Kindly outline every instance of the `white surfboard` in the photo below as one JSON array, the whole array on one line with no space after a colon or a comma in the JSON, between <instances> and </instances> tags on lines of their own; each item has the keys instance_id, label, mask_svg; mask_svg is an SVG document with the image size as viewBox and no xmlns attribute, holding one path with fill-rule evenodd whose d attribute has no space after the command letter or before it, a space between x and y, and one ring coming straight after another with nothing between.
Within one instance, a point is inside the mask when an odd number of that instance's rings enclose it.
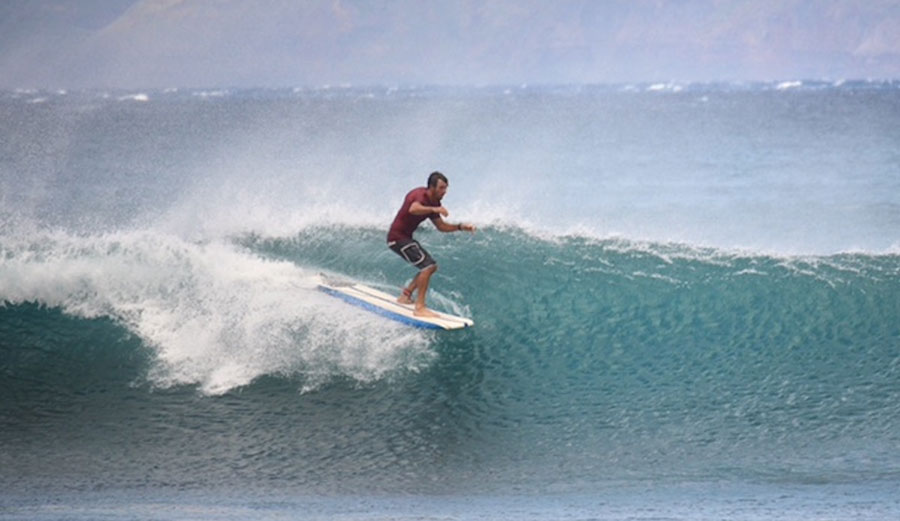
<instances>
[{"instance_id":1,"label":"white surfboard","mask_svg":"<svg viewBox=\"0 0 900 521\"><path fill-rule=\"evenodd\" d=\"M401 304L396 301L396 297L365 285L349 281L339 281L320 275L318 286L319 290L355 305L397 321L417 328L450 330L471 327L475 324L471 319L438 312L438 317L419 317L414 315L414 306Z\"/></svg>"}]
</instances>

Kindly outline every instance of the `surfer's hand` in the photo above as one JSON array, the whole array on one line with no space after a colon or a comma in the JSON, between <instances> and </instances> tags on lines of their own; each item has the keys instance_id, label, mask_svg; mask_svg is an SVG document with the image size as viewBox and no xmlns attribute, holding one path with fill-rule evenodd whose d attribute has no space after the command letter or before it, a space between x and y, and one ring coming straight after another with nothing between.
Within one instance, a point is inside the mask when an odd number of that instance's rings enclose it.
<instances>
[{"instance_id":1,"label":"surfer's hand","mask_svg":"<svg viewBox=\"0 0 900 521\"><path fill-rule=\"evenodd\" d=\"M467 231L471 233L473 233L476 231L476 227L474 225L467 223L462 223L459 225L459 229L463 231Z\"/></svg>"},{"instance_id":2,"label":"surfer's hand","mask_svg":"<svg viewBox=\"0 0 900 521\"><path fill-rule=\"evenodd\" d=\"M436 209L437 213L445 217L449 215L449 211L445 208L442 206Z\"/></svg>"}]
</instances>

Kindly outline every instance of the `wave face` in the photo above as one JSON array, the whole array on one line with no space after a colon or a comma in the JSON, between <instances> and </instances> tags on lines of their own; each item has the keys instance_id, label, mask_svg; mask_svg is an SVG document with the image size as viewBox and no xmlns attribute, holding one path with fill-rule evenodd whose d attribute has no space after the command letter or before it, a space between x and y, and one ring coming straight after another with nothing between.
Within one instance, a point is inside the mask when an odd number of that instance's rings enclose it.
<instances>
[{"instance_id":1,"label":"wave face","mask_svg":"<svg viewBox=\"0 0 900 521\"><path fill-rule=\"evenodd\" d=\"M900 267L896 179L887 174L897 130L878 118L898 107L895 86L805 86L751 88L482 90L240 92L203 96L191 92L41 95L41 102L8 92L0 97L1 120L23 125L4 129L0 234L0 490L32 494L107 489L286 491L303 493L588 492L612 483L748 482L799 485L900 481ZM416 235L439 262L429 299L434 307L475 318L475 328L448 334L409 329L314 290L318 272L345 276L394 292L413 274L384 244L387 225L405 191L424 180L434 157L449 164L451 218L479 223L477 234L440 234L426 226ZM844 139L866 144L869 163L860 162ZM756 112L778 117L752 127L745 118ZM711 132L685 114L719 125ZM550 167L550 148L564 165ZM828 131L838 126L864 135Z\"/></svg>"},{"instance_id":2,"label":"wave face","mask_svg":"<svg viewBox=\"0 0 900 521\"><path fill-rule=\"evenodd\" d=\"M900 413L900 257L853 254L808 259L728 254L695 248L570 237L547 240L513 230L489 228L470 238L421 234L441 266L434 283L433 305L476 317L476 329L448 334L411 331L315 291L306 281L315 266L343 265L344 273L382 287L396 286L410 273L383 245L382 229L315 228L290 238L246 236L229 248L155 244L149 237L27 248L28 260L13 274L22 296L2 309L4 445L30 449L4 453L5 468L25 468L46 480L66 471L100 480L238 485L243 480L336 490L450 490L499 486L564 490L610 479L763 479L808 483L898 477L900 459L896 455ZM109 461L92 459L104 445L129 440ZM49 461L71 461L72 469L45 469ZM6 275L19 256L6 250ZM111 471L121 457L137 466ZM60 247L67 253L62 259L48 253ZM165 476L145 472L155 464Z\"/></svg>"}]
</instances>

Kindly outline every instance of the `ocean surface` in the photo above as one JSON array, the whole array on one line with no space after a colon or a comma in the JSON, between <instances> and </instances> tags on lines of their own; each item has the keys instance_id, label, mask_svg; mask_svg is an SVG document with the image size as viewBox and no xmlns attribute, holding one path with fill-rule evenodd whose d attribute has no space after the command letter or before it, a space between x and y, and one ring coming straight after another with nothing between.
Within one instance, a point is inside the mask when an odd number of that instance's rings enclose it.
<instances>
[{"instance_id":1,"label":"ocean surface","mask_svg":"<svg viewBox=\"0 0 900 521\"><path fill-rule=\"evenodd\" d=\"M172 519L881 520L900 518L900 82L796 82L781 83L470 87L330 87L274 90L0 91L0 520ZM422 184L433 169L447 174L449 221L475 223L479 232L442 234L425 222L416 236L439 262L429 305L475 319L474 329L432 333L402 326L315 290L320 271L397 292L414 272L384 245L387 228L407 191Z\"/></svg>"}]
</instances>

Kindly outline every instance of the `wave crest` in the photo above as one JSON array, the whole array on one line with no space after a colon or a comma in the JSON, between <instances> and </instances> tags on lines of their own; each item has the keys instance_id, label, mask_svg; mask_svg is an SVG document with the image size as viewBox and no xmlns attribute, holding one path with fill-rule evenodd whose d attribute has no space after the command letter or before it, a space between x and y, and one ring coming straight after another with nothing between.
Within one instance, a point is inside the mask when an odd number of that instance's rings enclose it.
<instances>
[{"instance_id":1,"label":"wave crest","mask_svg":"<svg viewBox=\"0 0 900 521\"><path fill-rule=\"evenodd\" d=\"M61 232L52 232L27 239L5 240L1 248L0 298L8 303L38 302L82 318L110 317L143 340L155 352L155 364L149 374L155 386L198 385L204 393L219 394L268 374L300 375L307 390L338 376L369 382L397 370L418 370L432 358L428 336L396 326L373 328L374 317L354 313L315 290L314 273L287 261L268 260L227 242L194 243L152 232L111 233L98 236L79 236Z\"/></svg>"}]
</instances>

